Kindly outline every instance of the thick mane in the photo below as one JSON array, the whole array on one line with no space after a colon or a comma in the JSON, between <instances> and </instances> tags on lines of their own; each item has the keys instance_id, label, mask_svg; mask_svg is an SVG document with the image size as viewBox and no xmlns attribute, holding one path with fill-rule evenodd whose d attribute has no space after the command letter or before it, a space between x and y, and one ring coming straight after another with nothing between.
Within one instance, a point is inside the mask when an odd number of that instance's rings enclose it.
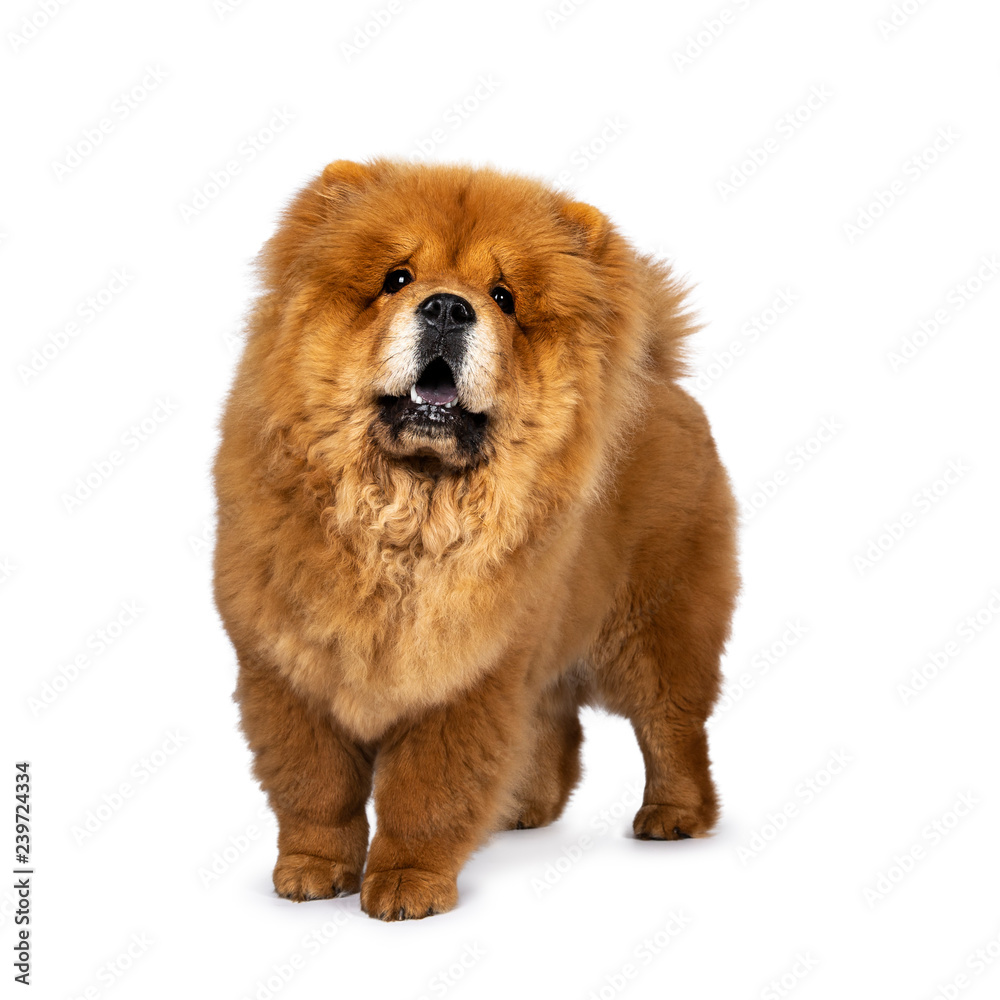
<instances>
[{"instance_id":1,"label":"thick mane","mask_svg":"<svg viewBox=\"0 0 1000 1000\"><path fill-rule=\"evenodd\" d=\"M368 583L360 599L387 588L398 596L411 588L417 564L450 565L464 575L489 579L523 546L543 543L561 512L573 504L573 490L527 479L527 471L500 457L459 475L425 471L381 456L358 427L347 426L312 443L304 441L302 427L273 429L266 444L268 491L284 504L289 496L298 495L301 516L320 519L328 543L350 557L357 580Z\"/></svg>"},{"instance_id":2,"label":"thick mane","mask_svg":"<svg viewBox=\"0 0 1000 1000\"><path fill-rule=\"evenodd\" d=\"M529 336L561 347L563 360L538 369L547 408L539 423L531 413L511 416L497 439L490 442L481 465L454 473L388 457L371 440L368 417L353 406L355 388L337 382L350 377L329 368L323 381L303 377L302 356L309 351L308 331L325 322L344 326L351 318L348 306L331 303L325 271L315 262L319 244L333 252L335 235L324 236L338 212L352 212L351 200L365 197L364 191L326 190L319 178L303 190L285 213L282 227L263 250L259 263L264 291L251 317L249 343L232 398L256 443L257 465L247 476L267 474L276 509L297 493L301 515L321 524L328 546L341 551L364 596L398 597L412 587L419 564L432 565L488 580L520 549L546 545L558 534L563 513L600 501L615 485L614 466L630 449L636 427L642 423L651 395L681 373L680 343L694 327L683 310L684 289L662 262L639 256L600 212L521 179L485 170L476 175L477 192L513 186L522 197L534 196L579 239L579 251L554 257L557 279L536 291L536 327ZM453 186L467 175L460 169L437 170L381 161L371 167L379 181L397 191L417 179L420 192ZM567 348L567 323L574 340Z\"/></svg>"}]
</instances>

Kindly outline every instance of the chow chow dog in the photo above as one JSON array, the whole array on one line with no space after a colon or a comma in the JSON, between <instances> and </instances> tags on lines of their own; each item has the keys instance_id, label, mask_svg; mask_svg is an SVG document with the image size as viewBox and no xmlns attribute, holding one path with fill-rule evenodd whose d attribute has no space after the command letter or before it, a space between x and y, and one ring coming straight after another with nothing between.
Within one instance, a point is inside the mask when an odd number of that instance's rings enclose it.
<instances>
[{"instance_id":1,"label":"chow chow dog","mask_svg":"<svg viewBox=\"0 0 1000 1000\"><path fill-rule=\"evenodd\" d=\"M456 874L492 831L546 825L559 816L580 775L581 705L599 706L630 720L645 762L645 792L633 824L636 838L670 840L707 835L719 813L704 728L720 686L719 665L738 588L733 495L702 409L680 386L682 339L693 330L682 287L664 263L635 251L603 213L537 181L493 170L381 160L332 163L294 198L258 260L261 294L250 314L248 339L222 419L222 440L214 468L218 505L215 600L240 662L236 698L259 780L279 821L278 856L272 879L278 895L298 902L359 892L362 910L384 920L425 917L457 905ZM370 845L366 803L373 794L377 823Z\"/></svg>"}]
</instances>

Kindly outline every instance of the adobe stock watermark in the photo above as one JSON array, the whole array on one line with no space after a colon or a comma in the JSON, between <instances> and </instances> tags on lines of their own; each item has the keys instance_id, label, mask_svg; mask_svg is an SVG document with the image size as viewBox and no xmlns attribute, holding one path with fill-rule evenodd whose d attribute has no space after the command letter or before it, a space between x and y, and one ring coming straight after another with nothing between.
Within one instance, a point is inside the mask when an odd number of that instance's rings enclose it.
<instances>
[{"instance_id":1,"label":"adobe stock watermark","mask_svg":"<svg viewBox=\"0 0 1000 1000\"><path fill-rule=\"evenodd\" d=\"M88 329L131 284L135 277L127 268L119 267L113 269L109 278L94 292L79 301L73 312L73 319L69 319L59 328L50 332L43 342L36 347L28 358L18 365L16 371L23 387L31 384L42 374L68 349L72 342Z\"/></svg>"},{"instance_id":2,"label":"adobe stock watermark","mask_svg":"<svg viewBox=\"0 0 1000 1000\"><path fill-rule=\"evenodd\" d=\"M178 730L169 731L157 747L134 762L128 772L128 780L123 779L110 791L102 794L101 801L89 808L79 822L71 827L70 832L77 846L81 847L100 833L123 808L130 801L154 778L190 739Z\"/></svg>"},{"instance_id":3,"label":"adobe stock watermark","mask_svg":"<svg viewBox=\"0 0 1000 1000\"><path fill-rule=\"evenodd\" d=\"M833 92L826 83L811 86L805 99L779 117L773 127L773 132L747 147L738 161L734 162L725 178L716 180L715 188L724 204L736 194L773 159L802 128L811 121L833 98Z\"/></svg>"},{"instance_id":4,"label":"adobe stock watermark","mask_svg":"<svg viewBox=\"0 0 1000 1000\"><path fill-rule=\"evenodd\" d=\"M155 943L147 932L137 932L132 934L128 943L109 959L101 963L93 980L75 993L74 997L83 1000L98 1000L119 983L148 953Z\"/></svg>"},{"instance_id":5,"label":"adobe stock watermark","mask_svg":"<svg viewBox=\"0 0 1000 1000\"><path fill-rule=\"evenodd\" d=\"M955 629L956 638L947 640L938 648L929 650L922 662L911 669L906 679L896 685L896 691L904 707L910 705L931 683L952 666L954 662L1000 615L1000 587L994 587L990 592L989 599L964 617Z\"/></svg>"},{"instance_id":6,"label":"adobe stock watermark","mask_svg":"<svg viewBox=\"0 0 1000 1000\"><path fill-rule=\"evenodd\" d=\"M467 943L455 961L449 964L447 968L436 973L428 980L425 993L420 994L419 1000L429 1000L433 997L440 997L444 996L464 980L466 976L487 954L485 948L477 942Z\"/></svg>"},{"instance_id":7,"label":"adobe stock watermark","mask_svg":"<svg viewBox=\"0 0 1000 1000\"><path fill-rule=\"evenodd\" d=\"M785 621L783 631L779 637L769 644L759 649L750 659L750 670L744 670L726 682L724 686L712 717L713 723L717 721L745 699L746 695L786 657L794 650L811 629L798 617Z\"/></svg>"},{"instance_id":8,"label":"adobe stock watermark","mask_svg":"<svg viewBox=\"0 0 1000 1000\"><path fill-rule=\"evenodd\" d=\"M226 330L221 335L221 339L227 354L233 357L237 356L245 346L246 342L246 331L243 327L238 330Z\"/></svg>"},{"instance_id":9,"label":"adobe stock watermark","mask_svg":"<svg viewBox=\"0 0 1000 1000\"><path fill-rule=\"evenodd\" d=\"M915 328L903 337L901 343L887 354L887 359L893 372L897 373L902 370L975 298L984 290L990 287L1000 268L997 253L981 256L976 268L961 281L956 284L945 294L943 303L936 308L930 317L918 322Z\"/></svg>"},{"instance_id":10,"label":"adobe stock watermark","mask_svg":"<svg viewBox=\"0 0 1000 1000\"><path fill-rule=\"evenodd\" d=\"M0 557L0 585L4 585L14 574L18 568L12 561L9 556Z\"/></svg>"},{"instance_id":11,"label":"adobe stock watermark","mask_svg":"<svg viewBox=\"0 0 1000 1000\"><path fill-rule=\"evenodd\" d=\"M753 491L738 498L744 520L751 520L784 489L792 482L792 478L803 471L837 436L844 428L838 417L824 417L817 429L786 452L783 465L769 476L755 482Z\"/></svg>"},{"instance_id":12,"label":"adobe stock watermark","mask_svg":"<svg viewBox=\"0 0 1000 1000\"><path fill-rule=\"evenodd\" d=\"M760 1000L782 1000L794 991L809 974L817 968L819 961L810 951L796 953L791 964L786 971L771 980L761 989L759 994Z\"/></svg>"},{"instance_id":13,"label":"adobe stock watermark","mask_svg":"<svg viewBox=\"0 0 1000 1000\"><path fill-rule=\"evenodd\" d=\"M752 831L747 841L737 847L736 853L743 866L759 857L802 814L802 810L810 805L827 790L855 759L848 751L841 749L832 752L825 762L811 774L796 785L791 796L782 804L766 814L764 822Z\"/></svg>"},{"instance_id":14,"label":"adobe stock watermark","mask_svg":"<svg viewBox=\"0 0 1000 1000\"><path fill-rule=\"evenodd\" d=\"M296 119L296 115L285 106L271 108L269 119L262 125L248 134L240 141L232 154L217 168L210 171L207 179L195 187L189 199L178 203L178 211L183 222L188 225L214 203L238 176L266 150Z\"/></svg>"},{"instance_id":15,"label":"adobe stock watermark","mask_svg":"<svg viewBox=\"0 0 1000 1000\"><path fill-rule=\"evenodd\" d=\"M593 833L581 834L575 841L563 846L557 858L546 865L540 876L533 877L530 881L535 897L539 898L556 886L565 876L595 845L600 838L605 836L614 829L616 824L628 814L637 810L642 802L644 783L632 781L628 783L622 796L591 818L589 825Z\"/></svg>"},{"instance_id":16,"label":"adobe stock watermark","mask_svg":"<svg viewBox=\"0 0 1000 1000\"><path fill-rule=\"evenodd\" d=\"M547 8L545 12L546 21L551 30L564 24L581 8L587 3L587 0L561 0L557 5Z\"/></svg>"},{"instance_id":17,"label":"adobe stock watermark","mask_svg":"<svg viewBox=\"0 0 1000 1000\"><path fill-rule=\"evenodd\" d=\"M898 173L881 187L877 188L871 198L855 210L853 222L843 223L842 229L850 245L854 245L860 238L868 233L911 189L912 185L924 177L962 137L952 126L944 126L937 130L934 137L919 150L905 159Z\"/></svg>"},{"instance_id":18,"label":"adobe stock watermark","mask_svg":"<svg viewBox=\"0 0 1000 1000\"><path fill-rule=\"evenodd\" d=\"M271 834L277 829L272 811L266 805L260 807L256 814L255 819L248 823L238 832L229 836L225 844L215 850L205 864L198 868L197 874L203 889L207 889L219 882L248 852L253 845L260 841L265 832Z\"/></svg>"},{"instance_id":19,"label":"adobe stock watermark","mask_svg":"<svg viewBox=\"0 0 1000 1000\"><path fill-rule=\"evenodd\" d=\"M613 1000L625 991L640 975L643 969L668 950L680 934L692 924L692 918L682 910L672 910L663 924L644 938L633 950L628 960L624 961L619 967L604 976L602 984L588 993L587 1000Z\"/></svg>"},{"instance_id":20,"label":"adobe stock watermark","mask_svg":"<svg viewBox=\"0 0 1000 1000\"><path fill-rule=\"evenodd\" d=\"M443 145L472 117L482 108L483 104L490 100L499 88L500 84L491 73L479 77L474 87L463 97L449 106L443 115L443 123L431 129L429 133L414 142L414 148L409 155L411 162L422 162L426 160Z\"/></svg>"},{"instance_id":21,"label":"adobe stock watermark","mask_svg":"<svg viewBox=\"0 0 1000 1000\"><path fill-rule=\"evenodd\" d=\"M122 468L134 454L138 452L177 411L178 405L168 397L158 397L150 411L134 422L121 433L115 446L103 456L92 461L89 470L77 478L72 486L60 494L60 500L66 513L73 515Z\"/></svg>"},{"instance_id":22,"label":"adobe stock watermark","mask_svg":"<svg viewBox=\"0 0 1000 1000\"><path fill-rule=\"evenodd\" d=\"M741 325L739 332L740 339L732 340L727 347L721 350L712 350L712 361L700 368L694 378L693 387L696 392L705 393L739 362L747 353L750 348L759 343L762 336L774 327L799 299L789 286L778 290L769 303L759 312Z\"/></svg>"},{"instance_id":23,"label":"adobe stock watermark","mask_svg":"<svg viewBox=\"0 0 1000 1000\"><path fill-rule=\"evenodd\" d=\"M586 171L606 153L611 147L615 145L628 128L628 124L618 115L606 117L600 131L589 140L579 145L570 155L568 166L556 172L551 178L552 183L558 187L567 188L573 185L578 175Z\"/></svg>"},{"instance_id":24,"label":"adobe stock watermark","mask_svg":"<svg viewBox=\"0 0 1000 1000\"><path fill-rule=\"evenodd\" d=\"M871 885L866 885L861 892L870 911L884 900L928 858L931 852L944 843L981 802L978 794L972 791L961 792L954 802L941 814L922 828L917 839L901 852L894 854L889 865L877 874Z\"/></svg>"},{"instance_id":25,"label":"adobe stock watermark","mask_svg":"<svg viewBox=\"0 0 1000 1000\"><path fill-rule=\"evenodd\" d=\"M298 948L289 954L281 961L272 965L256 982L252 988L241 995L241 1000L274 1000L305 966L308 958L314 958L321 954L336 938L342 929L353 918L343 911L335 910L325 922L307 933L302 939Z\"/></svg>"},{"instance_id":26,"label":"adobe stock watermark","mask_svg":"<svg viewBox=\"0 0 1000 1000\"><path fill-rule=\"evenodd\" d=\"M412 0L388 0L385 4L371 10L364 21L355 26L348 40L340 42L341 53L348 65L374 43L406 7L412 5Z\"/></svg>"},{"instance_id":27,"label":"adobe stock watermark","mask_svg":"<svg viewBox=\"0 0 1000 1000\"><path fill-rule=\"evenodd\" d=\"M875 23L881 37L884 41L893 37L904 27L909 24L914 15L923 10L929 0L899 0L899 2L893 3L890 9L880 18Z\"/></svg>"},{"instance_id":28,"label":"adobe stock watermark","mask_svg":"<svg viewBox=\"0 0 1000 1000\"><path fill-rule=\"evenodd\" d=\"M205 519L200 530L187 536L188 546L193 555L199 558L210 556L213 552L218 533L218 529L226 523L231 515L224 515L217 511L214 515Z\"/></svg>"},{"instance_id":29,"label":"adobe stock watermark","mask_svg":"<svg viewBox=\"0 0 1000 1000\"><path fill-rule=\"evenodd\" d=\"M224 20L229 16L242 8L246 0L213 0L212 7L217 16L220 21Z\"/></svg>"},{"instance_id":30,"label":"adobe stock watermark","mask_svg":"<svg viewBox=\"0 0 1000 1000\"><path fill-rule=\"evenodd\" d=\"M82 648L71 660L59 665L42 684L37 693L27 699L27 706L33 718L37 718L60 698L100 656L115 645L131 628L145 611L135 599L122 602L117 612L107 621L87 635L82 642Z\"/></svg>"},{"instance_id":31,"label":"adobe stock watermark","mask_svg":"<svg viewBox=\"0 0 1000 1000\"><path fill-rule=\"evenodd\" d=\"M203 522L200 530L187 536L188 547L194 556L201 558L211 555L214 549L219 527L226 523L230 515L224 516L217 511L214 515L206 518Z\"/></svg>"},{"instance_id":32,"label":"adobe stock watermark","mask_svg":"<svg viewBox=\"0 0 1000 1000\"><path fill-rule=\"evenodd\" d=\"M861 553L854 556L853 563L856 570L862 576L872 569L916 527L920 519L932 511L972 469L963 459L955 459L929 484L913 493L908 508L883 523L880 532L869 540Z\"/></svg>"},{"instance_id":33,"label":"adobe stock watermark","mask_svg":"<svg viewBox=\"0 0 1000 1000\"><path fill-rule=\"evenodd\" d=\"M8 41L15 54L22 52L62 11L72 0L39 0L30 13L22 16L15 29L8 31Z\"/></svg>"},{"instance_id":34,"label":"adobe stock watermark","mask_svg":"<svg viewBox=\"0 0 1000 1000\"><path fill-rule=\"evenodd\" d=\"M201 557L211 554L214 548L216 533L214 518L207 518L203 523L201 530L196 533L188 535L187 540L190 551L196 556Z\"/></svg>"},{"instance_id":35,"label":"adobe stock watermark","mask_svg":"<svg viewBox=\"0 0 1000 1000\"><path fill-rule=\"evenodd\" d=\"M682 46L672 53L675 67L680 74L688 68L708 50L736 21L739 15L749 9L754 0L734 0L731 4L723 7L713 15L703 19L699 27L693 32L687 35Z\"/></svg>"},{"instance_id":36,"label":"adobe stock watermark","mask_svg":"<svg viewBox=\"0 0 1000 1000\"><path fill-rule=\"evenodd\" d=\"M111 102L106 114L82 130L78 137L67 144L60 159L54 159L51 164L56 180L63 181L68 177L92 155L118 127L132 116L162 84L168 77L168 72L159 65L145 67L143 75L138 81L120 92Z\"/></svg>"},{"instance_id":37,"label":"adobe stock watermark","mask_svg":"<svg viewBox=\"0 0 1000 1000\"><path fill-rule=\"evenodd\" d=\"M966 956L962 965L962 969L945 982L936 984L935 992L929 1000L956 1000L966 990L974 986L976 982L983 974L992 969L1000 962L1000 932L996 932Z\"/></svg>"}]
</instances>

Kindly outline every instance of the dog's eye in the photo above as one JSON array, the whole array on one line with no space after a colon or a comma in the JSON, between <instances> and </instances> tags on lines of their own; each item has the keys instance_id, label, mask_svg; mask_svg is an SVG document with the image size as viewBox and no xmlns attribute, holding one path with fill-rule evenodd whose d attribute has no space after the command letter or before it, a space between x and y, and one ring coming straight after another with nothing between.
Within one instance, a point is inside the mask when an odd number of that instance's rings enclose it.
<instances>
[{"instance_id":1,"label":"dog's eye","mask_svg":"<svg viewBox=\"0 0 1000 1000\"><path fill-rule=\"evenodd\" d=\"M490 294L505 314L512 314L514 311L514 299L512 293L501 285L493 288Z\"/></svg>"},{"instance_id":2,"label":"dog's eye","mask_svg":"<svg viewBox=\"0 0 1000 1000\"><path fill-rule=\"evenodd\" d=\"M382 291L387 294L392 294L398 291L414 280L412 275L406 269L397 269L389 272L386 276L383 284Z\"/></svg>"}]
</instances>

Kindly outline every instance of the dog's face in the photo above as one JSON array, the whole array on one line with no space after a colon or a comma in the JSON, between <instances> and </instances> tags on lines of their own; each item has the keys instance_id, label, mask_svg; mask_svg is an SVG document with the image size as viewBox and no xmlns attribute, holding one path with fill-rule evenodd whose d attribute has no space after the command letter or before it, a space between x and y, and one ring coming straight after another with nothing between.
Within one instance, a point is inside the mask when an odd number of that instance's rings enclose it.
<instances>
[{"instance_id":1,"label":"dog's face","mask_svg":"<svg viewBox=\"0 0 1000 1000\"><path fill-rule=\"evenodd\" d=\"M425 238L386 273L371 328L379 366L374 370L377 416L371 427L374 439L389 454L397 456L432 455L450 466L480 461L486 452L487 434L495 435L503 413L514 403L508 397L513 384L509 369L519 333L514 294L500 264L480 247L450 260L439 240L429 240Z\"/></svg>"},{"instance_id":2,"label":"dog's face","mask_svg":"<svg viewBox=\"0 0 1000 1000\"><path fill-rule=\"evenodd\" d=\"M314 436L364 430L365 444L387 461L452 475L486 465L500 452L519 448L538 459L558 453L582 429L581 416L614 404L607 394L621 388L616 374L629 350L629 297L635 295L632 260L625 266L621 241L598 210L570 200L530 180L457 167L418 167L381 161L366 166L338 160L298 196L266 250L262 265L283 309L283 333L274 346L291 357L284 391L299 397L295 411L313 422Z\"/></svg>"}]
</instances>

